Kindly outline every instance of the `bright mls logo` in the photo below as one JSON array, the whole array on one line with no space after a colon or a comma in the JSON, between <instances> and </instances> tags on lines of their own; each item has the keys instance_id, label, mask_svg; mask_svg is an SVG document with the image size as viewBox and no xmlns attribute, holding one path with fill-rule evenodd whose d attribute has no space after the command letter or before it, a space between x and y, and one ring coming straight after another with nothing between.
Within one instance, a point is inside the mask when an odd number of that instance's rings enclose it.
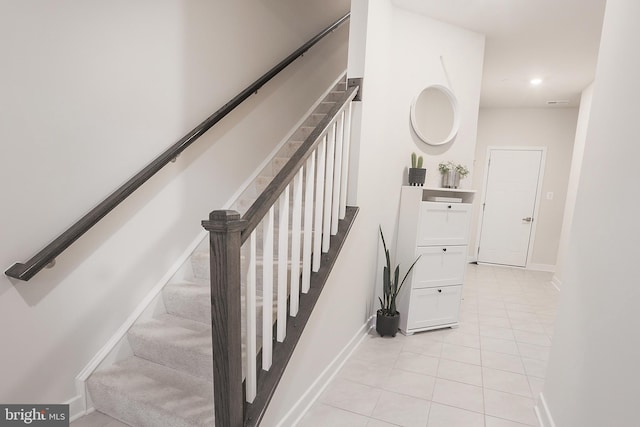
<instances>
[{"instance_id":1,"label":"bright mls logo","mask_svg":"<svg viewBox=\"0 0 640 427\"><path fill-rule=\"evenodd\" d=\"M69 405L21 405L13 404L11 405L0 405L0 427L27 426L52 427L69 427Z\"/></svg>"}]
</instances>

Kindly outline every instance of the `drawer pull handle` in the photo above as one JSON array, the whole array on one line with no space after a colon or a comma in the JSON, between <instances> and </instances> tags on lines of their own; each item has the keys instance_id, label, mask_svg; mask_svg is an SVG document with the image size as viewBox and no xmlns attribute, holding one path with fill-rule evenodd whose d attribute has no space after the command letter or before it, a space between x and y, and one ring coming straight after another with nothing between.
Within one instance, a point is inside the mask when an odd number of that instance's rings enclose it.
<instances>
[{"instance_id":1,"label":"drawer pull handle","mask_svg":"<svg viewBox=\"0 0 640 427\"><path fill-rule=\"evenodd\" d=\"M448 205L448 209L451 209L452 207L452 205Z\"/></svg>"},{"instance_id":2,"label":"drawer pull handle","mask_svg":"<svg viewBox=\"0 0 640 427\"><path fill-rule=\"evenodd\" d=\"M447 248L443 248L442 251L445 252L447 251Z\"/></svg>"},{"instance_id":3,"label":"drawer pull handle","mask_svg":"<svg viewBox=\"0 0 640 427\"><path fill-rule=\"evenodd\" d=\"M438 292L440 293L443 291L440 289L438 289Z\"/></svg>"}]
</instances>

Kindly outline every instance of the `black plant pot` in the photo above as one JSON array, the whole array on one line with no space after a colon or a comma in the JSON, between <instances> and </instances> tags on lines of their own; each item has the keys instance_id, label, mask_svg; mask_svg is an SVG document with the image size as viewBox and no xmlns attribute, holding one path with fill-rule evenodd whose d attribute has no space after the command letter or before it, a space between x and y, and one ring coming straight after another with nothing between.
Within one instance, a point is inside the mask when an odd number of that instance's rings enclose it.
<instances>
[{"instance_id":1,"label":"black plant pot","mask_svg":"<svg viewBox=\"0 0 640 427\"><path fill-rule=\"evenodd\" d=\"M408 181L410 186L423 186L426 176L426 169L422 168L409 168Z\"/></svg>"},{"instance_id":2,"label":"black plant pot","mask_svg":"<svg viewBox=\"0 0 640 427\"><path fill-rule=\"evenodd\" d=\"M394 338L399 328L400 314L397 310L395 316L388 316L382 315L379 309L377 313L376 324L376 330L381 337L388 335Z\"/></svg>"}]
</instances>

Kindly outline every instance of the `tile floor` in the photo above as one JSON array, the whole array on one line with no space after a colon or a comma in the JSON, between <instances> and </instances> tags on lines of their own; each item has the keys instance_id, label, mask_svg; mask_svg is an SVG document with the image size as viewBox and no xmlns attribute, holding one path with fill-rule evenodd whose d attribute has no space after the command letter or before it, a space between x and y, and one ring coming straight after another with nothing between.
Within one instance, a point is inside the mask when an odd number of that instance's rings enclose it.
<instances>
[{"instance_id":1,"label":"tile floor","mask_svg":"<svg viewBox=\"0 0 640 427\"><path fill-rule=\"evenodd\" d=\"M549 273L471 264L466 273L459 328L430 331L407 336L399 334L394 338L381 338L373 332L363 342L298 425L302 427L322 426L369 427L400 426L445 427L514 427L538 425L533 408L543 386L559 292L549 283L553 274Z\"/></svg>"},{"instance_id":2,"label":"tile floor","mask_svg":"<svg viewBox=\"0 0 640 427\"><path fill-rule=\"evenodd\" d=\"M442 427L517 427L538 425L532 408L543 385L559 293L550 283L551 273L470 264L466 274L459 328L418 333L408 337L399 333L395 338L381 338L374 333L367 337L297 427L386 427L401 426ZM72 423L70 427L125 427L127 426L97 411Z\"/></svg>"}]
</instances>

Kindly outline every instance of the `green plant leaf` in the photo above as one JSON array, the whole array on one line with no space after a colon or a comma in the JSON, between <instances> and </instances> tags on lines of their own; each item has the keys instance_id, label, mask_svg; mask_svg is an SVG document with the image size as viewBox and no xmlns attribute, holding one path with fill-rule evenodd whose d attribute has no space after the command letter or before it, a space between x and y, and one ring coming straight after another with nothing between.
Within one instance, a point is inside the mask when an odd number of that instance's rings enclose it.
<instances>
[{"instance_id":1,"label":"green plant leaf","mask_svg":"<svg viewBox=\"0 0 640 427\"><path fill-rule=\"evenodd\" d=\"M398 289L399 269L399 265L397 265L394 274L394 278L393 285L392 294L397 294Z\"/></svg>"},{"instance_id":2,"label":"green plant leaf","mask_svg":"<svg viewBox=\"0 0 640 427\"><path fill-rule=\"evenodd\" d=\"M406 280L406 279L418 261L420 259L421 255L419 255L407 271L398 289L398 293L399 293Z\"/></svg>"}]
</instances>

